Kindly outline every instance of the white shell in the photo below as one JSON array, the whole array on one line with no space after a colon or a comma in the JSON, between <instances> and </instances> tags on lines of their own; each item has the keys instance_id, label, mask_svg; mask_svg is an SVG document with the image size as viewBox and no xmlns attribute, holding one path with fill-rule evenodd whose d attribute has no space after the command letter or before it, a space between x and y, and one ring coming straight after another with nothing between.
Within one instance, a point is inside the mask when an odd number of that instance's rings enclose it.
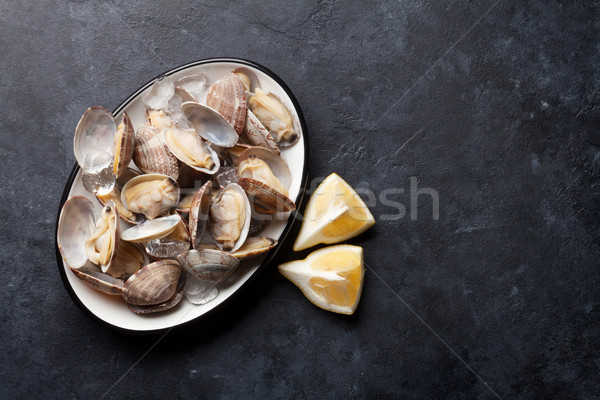
<instances>
[{"instance_id":1,"label":"white shell","mask_svg":"<svg viewBox=\"0 0 600 400\"><path fill-rule=\"evenodd\" d=\"M91 234L94 229L96 218L94 206L90 200L81 196L74 196L67 200L64 205L60 214L57 232L57 241L60 252L65 264L73 269L78 269L84 266L88 260L85 248L85 241Z\"/></svg>"}]
</instances>

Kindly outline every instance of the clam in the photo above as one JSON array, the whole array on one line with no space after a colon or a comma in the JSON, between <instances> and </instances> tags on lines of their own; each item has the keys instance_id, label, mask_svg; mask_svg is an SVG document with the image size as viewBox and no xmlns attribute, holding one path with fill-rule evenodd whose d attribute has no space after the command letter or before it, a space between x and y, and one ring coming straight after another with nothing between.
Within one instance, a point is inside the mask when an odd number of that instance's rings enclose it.
<instances>
[{"instance_id":1,"label":"clam","mask_svg":"<svg viewBox=\"0 0 600 400\"><path fill-rule=\"evenodd\" d=\"M256 74L251 70L247 68L243 67L239 67L232 71L240 80L244 86L246 92L253 92L256 88L261 86L258 78Z\"/></svg>"},{"instance_id":2,"label":"clam","mask_svg":"<svg viewBox=\"0 0 600 400\"><path fill-rule=\"evenodd\" d=\"M131 179L141 174L133 169L127 168L117 180L114 188L106 194L101 195L96 193L96 197L103 206L110 201L114 202L120 218L130 223L135 224L142 222L143 218L141 215L134 213L125 207L121 201L122 191L122 187Z\"/></svg>"},{"instance_id":3,"label":"clam","mask_svg":"<svg viewBox=\"0 0 600 400\"><path fill-rule=\"evenodd\" d=\"M144 243L156 239L164 238L174 231L181 220L180 216L176 214L154 219L132 227L122 232L121 239L129 242Z\"/></svg>"},{"instance_id":4,"label":"clam","mask_svg":"<svg viewBox=\"0 0 600 400\"><path fill-rule=\"evenodd\" d=\"M121 278L132 275L148 263L149 259L145 252L136 244L121 240L114 258L108 268L105 272L110 275L116 278Z\"/></svg>"},{"instance_id":5,"label":"clam","mask_svg":"<svg viewBox=\"0 0 600 400\"><path fill-rule=\"evenodd\" d=\"M234 257L241 260L250 259L263 254L277 245L277 241L271 238L262 236L264 237L249 237L239 249L229 254ZM216 245L207 244L203 244L198 247L198 250L217 250Z\"/></svg>"},{"instance_id":6,"label":"clam","mask_svg":"<svg viewBox=\"0 0 600 400\"><path fill-rule=\"evenodd\" d=\"M231 183L213 200L210 208L211 232L214 240L218 247L225 251L233 252L242 246L247 236L251 218L251 210L249 202L245 192L238 184Z\"/></svg>"},{"instance_id":7,"label":"clam","mask_svg":"<svg viewBox=\"0 0 600 400\"><path fill-rule=\"evenodd\" d=\"M251 110L248 110L243 133L246 140L253 145L264 147L277 153L280 154L279 148L273 137Z\"/></svg>"},{"instance_id":8,"label":"clam","mask_svg":"<svg viewBox=\"0 0 600 400\"><path fill-rule=\"evenodd\" d=\"M177 286L181 272L181 267L175 260L162 260L147 265L127 279L124 285L123 296L126 301L131 304L144 306L160 304L170 300L176 293Z\"/></svg>"},{"instance_id":9,"label":"clam","mask_svg":"<svg viewBox=\"0 0 600 400\"><path fill-rule=\"evenodd\" d=\"M212 189L212 181L207 181L196 193L190 205L189 217L189 235L193 248L197 248L201 241L205 231L210 209L211 199L210 197Z\"/></svg>"},{"instance_id":10,"label":"clam","mask_svg":"<svg viewBox=\"0 0 600 400\"><path fill-rule=\"evenodd\" d=\"M209 88L206 100L206 104L210 107L215 110L228 121L239 135L242 131L246 116L246 108L245 88L243 83L235 73L230 73L217 81Z\"/></svg>"},{"instance_id":11,"label":"clam","mask_svg":"<svg viewBox=\"0 0 600 400\"><path fill-rule=\"evenodd\" d=\"M231 275L240 263L238 259L225 252L217 250L204 249L202 250L190 250L177 256L177 260L184 270L191 274L195 279L207 284L216 284L224 280Z\"/></svg>"},{"instance_id":12,"label":"clam","mask_svg":"<svg viewBox=\"0 0 600 400\"><path fill-rule=\"evenodd\" d=\"M113 154L114 158L113 165L113 173L117 179L125 172L132 158L135 145L135 132L131 121L126 112L123 112L122 122L117 127L113 145Z\"/></svg>"},{"instance_id":13,"label":"clam","mask_svg":"<svg viewBox=\"0 0 600 400\"><path fill-rule=\"evenodd\" d=\"M153 239L145 244L146 252L151 256L157 259L162 259L173 258L190 248L190 238L187 225L184 220L179 214L180 221L176 226L174 230L166 236L162 238Z\"/></svg>"},{"instance_id":14,"label":"clam","mask_svg":"<svg viewBox=\"0 0 600 400\"><path fill-rule=\"evenodd\" d=\"M227 148L235 145L239 139L239 134L225 117L221 115L218 111L210 107L194 102L184 102L181 106L182 112L199 135L204 139L218 146ZM244 111L244 119L245 117L245 109Z\"/></svg>"},{"instance_id":15,"label":"clam","mask_svg":"<svg viewBox=\"0 0 600 400\"><path fill-rule=\"evenodd\" d=\"M175 86L174 91L175 89L175 94L180 98L182 102L198 102L198 100L188 91L183 87L181 86Z\"/></svg>"},{"instance_id":16,"label":"clam","mask_svg":"<svg viewBox=\"0 0 600 400\"><path fill-rule=\"evenodd\" d=\"M93 263L100 266L103 273L107 272L117 251L120 238L118 225L119 221L118 213L114 203L110 200L102 211L100 218L96 221L94 229L91 235L85 241L85 249L88 259Z\"/></svg>"},{"instance_id":17,"label":"clam","mask_svg":"<svg viewBox=\"0 0 600 400\"><path fill-rule=\"evenodd\" d=\"M182 129L175 127L164 129L162 133L164 141L167 145L173 155L183 163L196 170L209 174L213 174L220 168L220 162L217 154L210 147L205 144L195 129Z\"/></svg>"},{"instance_id":18,"label":"clam","mask_svg":"<svg viewBox=\"0 0 600 400\"><path fill-rule=\"evenodd\" d=\"M122 188L121 200L124 206L131 211L145 215L149 219L153 219L164 215L178 203L179 199L179 187L176 181L169 176L160 174L143 174L132 179Z\"/></svg>"},{"instance_id":19,"label":"clam","mask_svg":"<svg viewBox=\"0 0 600 400\"><path fill-rule=\"evenodd\" d=\"M105 273L103 273L95 267L91 268L87 266L79 269L71 269L72 272L87 285L96 290L111 295L122 295L123 293L124 284L123 280L115 278Z\"/></svg>"},{"instance_id":20,"label":"clam","mask_svg":"<svg viewBox=\"0 0 600 400\"><path fill-rule=\"evenodd\" d=\"M85 241L93 233L96 218L94 204L88 199L81 196L74 196L66 201L61 211L57 231L57 244L62 257L66 265L73 269L77 269L83 267L89 258L87 258Z\"/></svg>"},{"instance_id":21,"label":"clam","mask_svg":"<svg viewBox=\"0 0 600 400\"><path fill-rule=\"evenodd\" d=\"M176 306L180 302L183 297L183 290L185 286L186 280L185 274L180 274L179 279L176 286L175 293L170 299L162 303L157 304L153 305L136 305L128 303L128 308L133 312L137 314L144 314L158 312L168 310Z\"/></svg>"},{"instance_id":22,"label":"clam","mask_svg":"<svg viewBox=\"0 0 600 400\"><path fill-rule=\"evenodd\" d=\"M165 129L174 127L175 123L172 118L171 114L164 110L160 109L146 108L145 112L147 123L156 128L159 132Z\"/></svg>"},{"instance_id":23,"label":"clam","mask_svg":"<svg viewBox=\"0 0 600 400\"><path fill-rule=\"evenodd\" d=\"M94 106L87 109L82 116L76 128L74 136L74 154L78 164L83 169L87 155L93 152L104 152L112 155L113 151L113 145L117 128L112 113L103 107L98 106Z\"/></svg>"},{"instance_id":24,"label":"clam","mask_svg":"<svg viewBox=\"0 0 600 400\"><path fill-rule=\"evenodd\" d=\"M262 124L271 134L279 146L288 146L297 142L299 138L299 134L294 129L292 118L289 111L277 96L271 93L267 94L259 88L256 88L255 95L251 97L248 103L248 107L255 115Z\"/></svg>"},{"instance_id":25,"label":"clam","mask_svg":"<svg viewBox=\"0 0 600 400\"><path fill-rule=\"evenodd\" d=\"M157 173L171 176L173 179L177 179L179 172L178 162L176 157L172 154L167 145L163 143L159 130L153 126L147 124L138 128L135 139L135 148L133 156L134 162L143 173Z\"/></svg>"},{"instance_id":26,"label":"clam","mask_svg":"<svg viewBox=\"0 0 600 400\"><path fill-rule=\"evenodd\" d=\"M237 173L239 180L239 185L242 186L252 200L257 211L267 213L286 212L295 210L295 204L289 197L288 190L291 184L291 174L287 165L281 157L272 151L259 147L253 147L248 149L239 157L237 165Z\"/></svg>"}]
</instances>

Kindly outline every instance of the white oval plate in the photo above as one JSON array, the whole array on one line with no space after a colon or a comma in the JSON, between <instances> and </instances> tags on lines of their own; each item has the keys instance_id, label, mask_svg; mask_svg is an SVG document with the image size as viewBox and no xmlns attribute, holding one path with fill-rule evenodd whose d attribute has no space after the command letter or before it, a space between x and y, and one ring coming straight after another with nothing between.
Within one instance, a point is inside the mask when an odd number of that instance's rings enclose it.
<instances>
[{"instance_id":1,"label":"white oval plate","mask_svg":"<svg viewBox=\"0 0 600 400\"><path fill-rule=\"evenodd\" d=\"M190 322L215 311L247 283L254 274L272 260L292 225L296 211L268 223L261 234L278 240L278 245L269 252L265 257L244 262L233 277L227 280L227 285L218 285L219 295L215 300L200 306L193 305L184 298L173 310L151 314L139 315L130 311L121 296L109 296L92 289L75 276L65 264L56 245L58 265L64 284L72 298L85 312L111 327L124 331L153 333ZM292 181L289 192L299 209L306 184L308 143L306 137L306 127L300 108L289 88L273 73L260 65L242 59L221 58L198 61L178 67L151 81L123 102L113 113L119 122L123 111L127 112L135 128L145 123L143 96L155 81L167 77L175 80L192 74L205 74L208 86L237 67L244 67L253 71L258 78L262 89L277 95L291 112L295 127L302 135L295 145L282 150L282 156L287 162L292 173ZM81 179L81 170L76 164L64 190L57 219L57 226L63 204L68 198L78 195L88 197L96 206L98 214L102 207L93 195L84 190Z\"/></svg>"}]
</instances>

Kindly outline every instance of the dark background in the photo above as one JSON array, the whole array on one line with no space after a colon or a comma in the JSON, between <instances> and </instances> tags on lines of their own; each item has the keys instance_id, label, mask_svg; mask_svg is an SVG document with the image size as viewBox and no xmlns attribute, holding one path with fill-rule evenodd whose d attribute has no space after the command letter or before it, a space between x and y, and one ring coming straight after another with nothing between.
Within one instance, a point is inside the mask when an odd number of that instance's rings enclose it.
<instances>
[{"instance_id":1,"label":"dark background","mask_svg":"<svg viewBox=\"0 0 600 400\"><path fill-rule=\"evenodd\" d=\"M100 2L0 2L0 113L2 201L0 398L233 398L346 397L457 398L600 398L600 294L598 209L600 173L600 24L597 1L342 1L181 2L177 1L145 2L135 0ZM276 273L276 264L296 258L288 241L273 264L224 312L200 325L169 333L154 347L157 337L129 337L110 331L81 312L69 297L57 270L54 245L55 221L61 194L74 161L72 139L77 120L90 104L113 109L141 85L167 70L198 59L220 56L242 57L258 62L278 74L294 92L305 115L310 143L309 178L323 177L335 171L369 198L369 190L378 198L370 205L377 225L351 242L364 247L367 270L362 301L352 318L322 311L307 301L296 287ZM419 187L435 188L440 197L440 219L433 221L430 198L419 197L417 220L410 219L410 176L417 176ZM395 209L381 202L379 196L391 188L405 191L388 197L405 205L408 214L396 220L384 220Z\"/></svg>"}]
</instances>

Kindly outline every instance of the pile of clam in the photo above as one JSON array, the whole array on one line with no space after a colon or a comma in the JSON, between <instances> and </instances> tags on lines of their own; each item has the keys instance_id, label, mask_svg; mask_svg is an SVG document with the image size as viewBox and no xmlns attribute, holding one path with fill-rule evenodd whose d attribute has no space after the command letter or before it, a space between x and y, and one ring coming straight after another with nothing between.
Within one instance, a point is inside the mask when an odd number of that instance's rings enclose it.
<instances>
[{"instance_id":1,"label":"pile of clam","mask_svg":"<svg viewBox=\"0 0 600 400\"><path fill-rule=\"evenodd\" d=\"M294 210L295 206L288 193L291 183L291 174L279 148L292 145L299 139L299 131L294 127L290 112L276 95L262 91L258 80L251 70L237 69L211 84L201 101L183 87L174 86L174 98L179 110L145 108L145 123L135 127L125 111L119 124L109 111L101 107L91 107L83 115L75 131L74 148L76 158L84 173L83 184L104 207L98 216L94 202L85 196L73 196L66 201L61 212L57 234L57 240L64 262L77 277L94 289L107 294L122 296L130 310L140 314L171 309L185 296L194 304L203 304L218 296L216 285L229 278L242 260L261 255L276 245L276 240L261 235L261 230L273 216ZM90 168L103 155L109 157L109 164L99 169Z\"/></svg>"}]
</instances>

